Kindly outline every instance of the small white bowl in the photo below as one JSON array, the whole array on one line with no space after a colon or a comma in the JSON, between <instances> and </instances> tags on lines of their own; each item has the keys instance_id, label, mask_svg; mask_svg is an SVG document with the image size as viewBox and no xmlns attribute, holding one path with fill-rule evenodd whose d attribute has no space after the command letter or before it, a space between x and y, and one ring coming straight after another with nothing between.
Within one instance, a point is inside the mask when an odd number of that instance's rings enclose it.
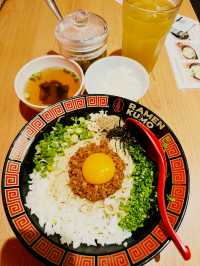
<instances>
[{"instance_id":1,"label":"small white bowl","mask_svg":"<svg viewBox=\"0 0 200 266\"><path fill-rule=\"evenodd\" d=\"M105 94L114 95L137 101L144 96L149 86L149 74L141 64L134 60L126 57L120 56L108 56L97 61L92 64L87 70L85 74L85 88L89 94Z\"/></svg>"},{"instance_id":2,"label":"small white bowl","mask_svg":"<svg viewBox=\"0 0 200 266\"><path fill-rule=\"evenodd\" d=\"M47 106L43 105L39 105L33 104L27 101L24 94L25 87L26 83L31 76L33 74L41 71L45 69L53 67L57 67L66 68L76 73L77 75L80 79L80 88L79 88L74 96L77 95L81 94L82 90L83 90L84 80L84 75L82 70L80 66L74 61L63 57L58 55L48 55L40 57L34 59L30 61L21 68L18 72L15 78L14 83L15 91L17 96L20 100L31 108L39 111L47 107Z\"/></svg>"}]
</instances>

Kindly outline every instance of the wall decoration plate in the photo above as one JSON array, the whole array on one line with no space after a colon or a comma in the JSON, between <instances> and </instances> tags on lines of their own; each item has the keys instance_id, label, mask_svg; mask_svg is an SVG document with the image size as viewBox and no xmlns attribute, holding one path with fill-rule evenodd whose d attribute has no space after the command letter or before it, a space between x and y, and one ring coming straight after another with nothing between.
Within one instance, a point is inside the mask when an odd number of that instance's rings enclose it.
<instances>
[{"instance_id":1,"label":"wall decoration plate","mask_svg":"<svg viewBox=\"0 0 200 266\"><path fill-rule=\"evenodd\" d=\"M160 141L165 151L168 165L168 175L166 187L166 194L170 194L174 200L167 202L167 210L171 223L176 230L178 229L184 216L187 205L189 193L189 175L187 163L184 153L176 136L164 121L157 115L150 110L138 103L120 97L105 95L85 95L87 96L72 97L49 107L37 115L28 123L24 126L15 139L12 144L7 155L4 166L2 182L2 194L5 211L10 224L17 237L29 250L34 255L46 264L50 265L69 266L80 266L84 265L91 266L101 266L105 265L114 266L141 265L145 264L162 251L165 246L169 243L169 239L165 232L159 215L151 217L144 226L133 233L131 238L127 242L127 246L119 245L95 246L81 246L76 249L60 243L58 235L48 237L40 226L35 216L30 214L30 210L25 205L25 198L29 189L28 175L32 170L34 166L33 161L34 148L38 142L42 137L44 132L48 132L55 124L58 119L63 123L72 116L80 116L102 110L108 111L108 114L115 114L121 116L123 120L130 116L140 121L150 128Z\"/></svg>"}]
</instances>

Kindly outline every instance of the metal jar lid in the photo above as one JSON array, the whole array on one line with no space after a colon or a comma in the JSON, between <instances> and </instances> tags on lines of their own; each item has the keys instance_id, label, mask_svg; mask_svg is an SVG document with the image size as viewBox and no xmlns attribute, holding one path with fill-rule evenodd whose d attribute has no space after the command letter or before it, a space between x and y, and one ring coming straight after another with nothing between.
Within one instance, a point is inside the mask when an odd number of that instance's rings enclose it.
<instances>
[{"instance_id":1,"label":"metal jar lid","mask_svg":"<svg viewBox=\"0 0 200 266\"><path fill-rule=\"evenodd\" d=\"M102 47L107 41L108 33L108 29L106 21L101 17L93 13L82 10L78 10L66 16L56 27L55 32L56 38L64 47L70 51L87 53L86 52L93 51Z\"/></svg>"}]
</instances>

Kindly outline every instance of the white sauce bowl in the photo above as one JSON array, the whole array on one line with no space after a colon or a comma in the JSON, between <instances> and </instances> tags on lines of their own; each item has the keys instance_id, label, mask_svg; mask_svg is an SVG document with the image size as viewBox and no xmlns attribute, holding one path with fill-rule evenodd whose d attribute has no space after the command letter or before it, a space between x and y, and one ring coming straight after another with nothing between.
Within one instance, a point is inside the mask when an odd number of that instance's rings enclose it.
<instances>
[{"instance_id":1,"label":"white sauce bowl","mask_svg":"<svg viewBox=\"0 0 200 266\"><path fill-rule=\"evenodd\" d=\"M61 56L55 55L47 55L45 56L39 57L34 59L30 61L21 68L18 72L15 78L14 83L15 91L17 96L20 100L31 108L39 111L47 107L48 106L42 105L38 105L30 103L25 97L25 87L28 80L31 76L33 74L49 68L59 67L68 69L76 73L80 80L80 86L75 95L75 96L81 94L82 90L83 90L84 80L84 75L82 70L80 66L75 62L73 60L67 59Z\"/></svg>"},{"instance_id":2,"label":"white sauce bowl","mask_svg":"<svg viewBox=\"0 0 200 266\"><path fill-rule=\"evenodd\" d=\"M106 94L118 96L126 98L132 100L137 101L143 97L149 87L149 74L141 64L134 60L126 57L120 56L108 56L93 63L87 70L85 74L85 88L89 94Z\"/></svg>"}]
</instances>

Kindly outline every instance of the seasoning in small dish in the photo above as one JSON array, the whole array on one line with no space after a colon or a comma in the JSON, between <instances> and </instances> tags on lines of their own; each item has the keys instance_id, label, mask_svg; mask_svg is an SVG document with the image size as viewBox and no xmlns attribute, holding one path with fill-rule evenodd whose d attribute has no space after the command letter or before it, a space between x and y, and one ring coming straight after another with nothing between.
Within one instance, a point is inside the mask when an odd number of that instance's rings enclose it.
<instances>
[{"instance_id":1,"label":"seasoning in small dish","mask_svg":"<svg viewBox=\"0 0 200 266\"><path fill-rule=\"evenodd\" d=\"M63 68L53 67L55 68L48 68L36 73L32 74L28 80L25 85L24 95L27 101L33 104L42 105L54 104L55 103L66 98L74 95L80 86L80 80L76 73L70 70Z\"/></svg>"},{"instance_id":2,"label":"seasoning in small dish","mask_svg":"<svg viewBox=\"0 0 200 266\"><path fill-rule=\"evenodd\" d=\"M17 73L14 82L14 86L17 97L25 104L32 109L39 111L43 110L50 104L54 104L59 101L65 99L69 97L78 95L83 92L84 79L84 75L82 70L80 66L74 61L63 57L58 55L46 55L44 56L38 57L30 61L21 67L21 69Z\"/></svg>"}]
</instances>

